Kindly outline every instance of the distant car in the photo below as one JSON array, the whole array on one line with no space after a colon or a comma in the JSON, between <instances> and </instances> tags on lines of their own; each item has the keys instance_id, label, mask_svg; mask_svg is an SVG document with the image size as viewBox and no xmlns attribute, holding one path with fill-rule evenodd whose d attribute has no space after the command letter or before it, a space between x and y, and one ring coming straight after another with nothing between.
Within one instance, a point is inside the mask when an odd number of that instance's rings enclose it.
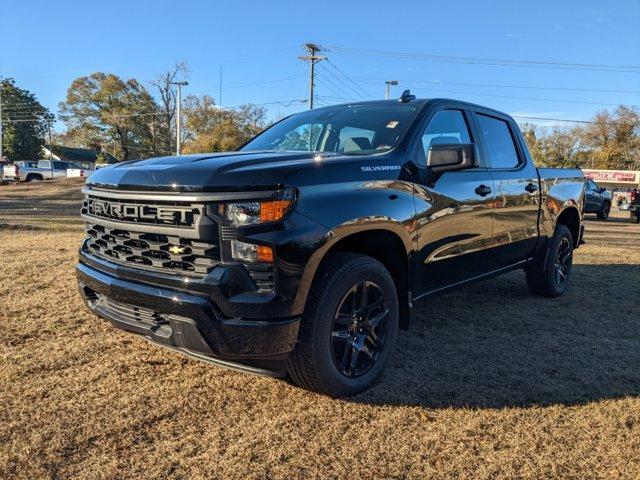
<instances>
[{"instance_id":1,"label":"distant car","mask_svg":"<svg viewBox=\"0 0 640 480\"><path fill-rule=\"evenodd\" d=\"M36 181L40 181L58 178L67 178L69 169L82 170L79 166L71 162L52 160L41 160L36 163L34 162L24 162L16 166L16 180L29 182Z\"/></svg>"},{"instance_id":2,"label":"distant car","mask_svg":"<svg viewBox=\"0 0 640 480\"><path fill-rule=\"evenodd\" d=\"M612 196L610 191L609 193L605 187L600 187L592 180L588 179L586 180L585 201L585 213L595 213L598 219L605 220L608 218L611 209L612 201Z\"/></svg>"},{"instance_id":3,"label":"distant car","mask_svg":"<svg viewBox=\"0 0 640 480\"><path fill-rule=\"evenodd\" d=\"M19 180L18 171L19 168L18 165L13 165L10 164L2 166L2 182L11 182Z\"/></svg>"}]
</instances>

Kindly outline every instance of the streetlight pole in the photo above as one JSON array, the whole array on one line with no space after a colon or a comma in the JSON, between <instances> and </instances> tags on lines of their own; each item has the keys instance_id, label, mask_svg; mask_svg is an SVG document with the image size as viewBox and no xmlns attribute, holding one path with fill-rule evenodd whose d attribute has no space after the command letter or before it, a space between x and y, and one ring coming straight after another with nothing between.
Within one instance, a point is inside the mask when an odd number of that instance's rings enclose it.
<instances>
[{"instance_id":1,"label":"streetlight pole","mask_svg":"<svg viewBox=\"0 0 640 480\"><path fill-rule=\"evenodd\" d=\"M398 85L398 81L396 80L389 80L385 82L386 86L385 100L390 98L390 88L393 84L393 86L397 86Z\"/></svg>"},{"instance_id":2,"label":"streetlight pole","mask_svg":"<svg viewBox=\"0 0 640 480\"><path fill-rule=\"evenodd\" d=\"M172 82L171 84L177 86L176 114L176 156L181 154L181 87L189 84L185 81L180 82Z\"/></svg>"}]
</instances>

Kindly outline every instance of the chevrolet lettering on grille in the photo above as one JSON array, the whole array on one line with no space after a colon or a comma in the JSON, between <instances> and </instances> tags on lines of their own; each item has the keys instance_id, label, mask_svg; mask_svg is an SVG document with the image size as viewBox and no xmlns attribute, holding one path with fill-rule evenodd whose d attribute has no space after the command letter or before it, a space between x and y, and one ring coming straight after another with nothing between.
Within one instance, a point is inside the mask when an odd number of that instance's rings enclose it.
<instances>
[{"instance_id":1,"label":"chevrolet lettering on grille","mask_svg":"<svg viewBox=\"0 0 640 480\"><path fill-rule=\"evenodd\" d=\"M103 217L118 220L179 225L191 225L198 210L187 207L132 204L110 202L105 200L93 199L87 200L87 213L94 216Z\"/></svg>"}]
</instances>

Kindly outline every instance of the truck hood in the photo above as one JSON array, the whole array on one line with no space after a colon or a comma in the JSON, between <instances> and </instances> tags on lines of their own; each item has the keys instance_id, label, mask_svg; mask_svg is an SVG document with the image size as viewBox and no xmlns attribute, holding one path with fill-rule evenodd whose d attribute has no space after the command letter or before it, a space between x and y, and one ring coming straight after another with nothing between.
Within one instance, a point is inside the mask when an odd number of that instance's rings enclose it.
<instances>
[{"instance_id":1,"label":"truck hood","mask_svg":"<svg viewBox=\"0 0 640 480\"><path fill-rule=\"evenodd\" d=\"M324 166L337 163L360 163L367 157L359 156L349 156L333 153L255 151L247 152L233 152L163 157L121 163L102 168L91 174L87 181L87 185L103 188L129 190L177 191L235 191L278 188L291 185L287 182L299 172L309 169L320 169Z\"/></svg>"}]
</instances>

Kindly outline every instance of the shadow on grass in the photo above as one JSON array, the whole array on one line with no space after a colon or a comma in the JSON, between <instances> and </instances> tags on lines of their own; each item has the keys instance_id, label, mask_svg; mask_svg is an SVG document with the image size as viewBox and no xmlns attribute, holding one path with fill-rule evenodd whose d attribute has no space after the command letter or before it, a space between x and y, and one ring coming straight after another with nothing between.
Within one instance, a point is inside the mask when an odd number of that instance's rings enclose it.
<instances>
[{"instance_id":1,"label":"shadow on grass","mask_svg":"<svg viewBox=\"0 0 640 480\"><path fill-rule=\"evenodd\" d=\"M459 292L431 300L419 307L412 329L400 335L394 360L379 384L353 401L385 405L418 405L427 408L464 407L488 407L493 408L559 404L576 405L594 401L640 395L640 318L638 304L640 297L640 265L616 265L575 265L571 288L562 298L550 299L533 296L528 292L523 273L519 272L464 288Z\"/></svg>"}]
</instances>

